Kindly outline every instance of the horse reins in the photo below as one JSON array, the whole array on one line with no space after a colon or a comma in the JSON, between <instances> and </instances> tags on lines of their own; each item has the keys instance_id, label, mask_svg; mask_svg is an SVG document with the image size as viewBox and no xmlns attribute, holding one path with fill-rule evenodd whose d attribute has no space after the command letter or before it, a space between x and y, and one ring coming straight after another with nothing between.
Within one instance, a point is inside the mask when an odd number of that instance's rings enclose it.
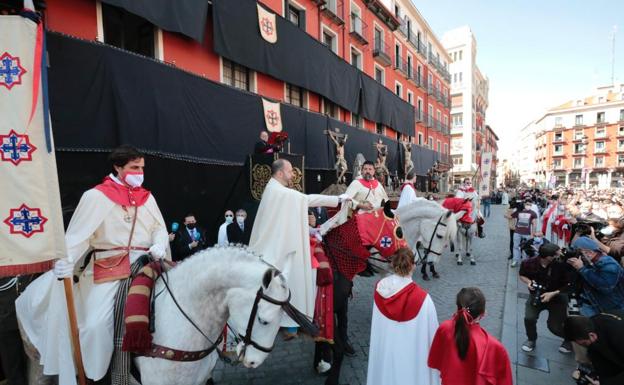
<instances>
[{"instance_id":1,"label":"horse reins","mask_svg":"<svg viewBox=\"0 0 624 385\"><path fill-rule=\"evenodd\" d=\"M423 248L425 251L425 255L421 259L425 262L429 254L430 253L434 254L441 257L441 253L435 251L431 249L431 248L434 238L437 234L437 230L439 226L442 226L447 227L446 223L443 223L442 220L445 216L445 214L442 214L439 218L434 229L430 238L429 244L427 248Z\"/></svg>"}]
</instances>

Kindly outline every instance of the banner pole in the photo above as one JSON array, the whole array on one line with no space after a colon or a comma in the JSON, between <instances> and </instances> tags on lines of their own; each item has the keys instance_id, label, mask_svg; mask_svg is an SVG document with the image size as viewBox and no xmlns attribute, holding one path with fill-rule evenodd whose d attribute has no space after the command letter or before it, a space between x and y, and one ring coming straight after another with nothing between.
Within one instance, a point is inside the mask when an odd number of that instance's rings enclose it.
<instances>
[{"instance_id":1,"label":"banner pole","mask_svg":"<svg viewBox=\"0 0 624 385\"><path fill-rule=\"evenodd\" d=\"M74 303L72 283L72 278L64 278L63 281L65 292L65 296L67 304L67 308L69 319L71 339L73 348L73 353L78 376L79 385L86 385L86 378L82 358L76 312Z\"/></svg>"}]
</instances>

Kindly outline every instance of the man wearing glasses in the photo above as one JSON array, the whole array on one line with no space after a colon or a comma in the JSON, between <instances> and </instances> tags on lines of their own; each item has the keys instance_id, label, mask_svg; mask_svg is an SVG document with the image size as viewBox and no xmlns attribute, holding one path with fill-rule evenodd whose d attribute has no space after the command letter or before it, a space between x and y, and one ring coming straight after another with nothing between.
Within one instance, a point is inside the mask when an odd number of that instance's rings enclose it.
<instances>
[{"instance_id":1,"label":"man wearing glasses","mask_svg":"<svg viewBox=\"0 0 624 385\"><path fill-rule=\"evenodd\" d=\"M234 219L234 215L233 211L229 210L228 209L225 213L225 222L219 226L218 237L217 245L222 246L227 246L229 242L228 240L227 233L227 226L232 223Z\"/></svg>"}]
</instances>

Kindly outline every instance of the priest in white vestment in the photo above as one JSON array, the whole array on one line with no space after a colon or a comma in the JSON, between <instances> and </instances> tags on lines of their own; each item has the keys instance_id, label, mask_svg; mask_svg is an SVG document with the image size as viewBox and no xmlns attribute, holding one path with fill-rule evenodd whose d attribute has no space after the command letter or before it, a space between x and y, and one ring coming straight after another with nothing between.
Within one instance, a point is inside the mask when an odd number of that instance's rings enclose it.
<instances>
[{"instance_id":1,"label":"priest in white vestment","mask_svg":"<svg viewBox=\"0 0 624 385\"><path fill-rule=\"evenodd\" d=\"M375 169L374 164L370 161L365 161L362 167L362 178L353 180L344 193L352 199L351 207L351 211L368 211L377 209L381 207L383 202L388 200L387 194L382 184L375 179Z\"/></svg>"},{"instance_id":2,"label":"priest in white vestment","mask_svg":"<svg viewBox=\"0 0 624 385\"><path fill-rule=\"evenodd\" d=\"M79 281L73 288L84 368L87 378L98 381L106 375L114 347L114 300L120 280L95 284L93 274L93 256L82 272L78 271L84 262L85 255L91 250L108 250L95 254L97 259L121 253L117 248L127 248L134 215L136 210L136 220L129 258L131 264L148 251L155 258L170 257L167 229L157 203L149 191L142 188L144 158L138 151L126 146L120 147L131 159L122 167L115 165L117 175L112 174L105 178L104 182L84 193L72 217L66 233L67 259L57 260L53 271L47 272L33 282L16 302L17 315L26 335L41 355L40 361L45 375L59 375L59 384L72 385L76 383L63 282L56 279L79 274Z\"/></svg>"},{"instance_id":3,"label":"priest in white vestment","mask_svg":"<svg viewBox=\"0 0 624 385\"><path fill-rule=\"evenodd\" d=\"M414 183L416 179L415 172L411 171L407 174L405 183L401 186L401 193L397 207L398 208L409 205L411 203L417 200L416 189Z\"/></svg>"},{"instance_id":4,"label":"priest in white vestment","mask_svg":"<svg viewBox=\"0 0 624 385\"><path fill-rule=\"evenodd\" d=\"M249 248L262 256L265 261L272 264L282 272L286 279L291 291L291 302L297 309L311 318L314 314L315 298L315 283L313 275L309 240L308 207L336 207L347 196L307 195L288 187L291 182L293 175L291 163L284 159L277 159L272 166L272 176L263 193L251 234ZM281 326L288 327L297 327L296 323L285 315Z\"/></svg>"},{"instance_id":5,"label":"priest in white vestment","mask_svg":"<svg viewBox=\"0 0 624 385\"><path fill-rule=\"evenodd\" d=\"M392 258L392 267L395 273L379 281L374 292L374 297L368 365L367 385L440 385L439 370L428 368L427 361L429 352L438 324L435 306L430 296L411 279L414 268L414 254L409 250L403 247Z\"/></svg>"}]
</instances>

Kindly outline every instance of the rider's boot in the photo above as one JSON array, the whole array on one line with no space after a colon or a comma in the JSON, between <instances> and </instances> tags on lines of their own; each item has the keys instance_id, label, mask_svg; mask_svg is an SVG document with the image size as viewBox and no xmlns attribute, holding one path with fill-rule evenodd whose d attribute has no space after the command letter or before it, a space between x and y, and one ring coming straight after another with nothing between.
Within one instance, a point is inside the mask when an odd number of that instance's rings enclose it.
<instances>
[{"instance_id":1,"label":"rider's boot","mask_svg":"<svg viewBox=\"0 0 624 385\"><path fill-rule=\"evenodd\" d=\"M433 278L440 278L440 276L435 269L434 263L433 262L429 262L430 271L432 274Z\"/></svg>"},{"instance_id":2,"label":"rider's boot","mask_svg":"<svg viewBox=\"0 0 624 385\"><path fill-rule=\"evenodd\" d=\"M422 267L421 268L421 272L423 279L423 280L427 281L430 280L430 279L426 271L426 263L423 263Z\"/></svg>"},{"instance_id":3,"label":"rider's boot","mask_svg":"<svg viewBox=\"0 0 624 385\"><path fill-rule=\"evenodd\" d=\"M463 260L461 254L457 254L455 255L457 260L457 265L463 265Z\"/></svg>"}]
</instances>

